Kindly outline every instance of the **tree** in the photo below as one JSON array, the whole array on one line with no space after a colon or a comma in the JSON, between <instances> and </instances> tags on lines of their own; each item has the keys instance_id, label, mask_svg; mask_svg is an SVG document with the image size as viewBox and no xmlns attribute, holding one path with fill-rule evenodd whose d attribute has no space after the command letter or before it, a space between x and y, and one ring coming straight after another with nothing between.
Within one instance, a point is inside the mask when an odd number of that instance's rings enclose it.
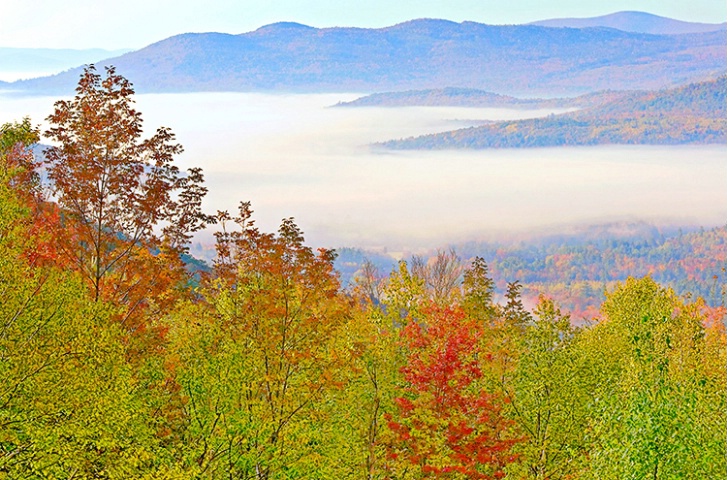
<instances>
[{"instance_id":1,"label":"tree","mask_svg":"<svg viewBox=\"0 0 727 480\"><path fill-rule=\"evenodd\" d=\"M518 329L523 329L532 321L532 317L529 312L525 309L522 303L521 291L523 287L521 283L517 281L507 283L507 289L505 295L507 301L505 305L502 309L502 316L504 321L509 324Z\"/></svg>"},{"instance_id":2,"label":"tree","mask_svg":"<svg viewBox=\"0 0 727 480\"><path fill-rule=\"evenodd\" d=\"M350 293L356 301L355 305L361 308L352 312L352 320L347 331L355 353L344 390L335 393L336 397L330 408L330 417L338 431L347 433L339 436L336 441L338 447L337 458L347 459L351 467L337 478L360 477L370 480L388 478L386 470L386 447L383 440L387 434L386 417L395 411L394 398L401 394L403 379L401 369L406 363L406 352L398 337L403 320L399 308L385 308L380 301L383 295L384 283L372 265L368 263L363 270L362 278L356 278L356 284ZM408 288L402 283L398 286L400 295ZM408 287L417 287L415 282Z\"/></svg>"},{"instance_id":3,"label":"tree","mask_svg":"<svg viewBox=\"0 0 727 480\"><path fill-rule=\"evenodd\" d=\"M418 320L421 316L420 309L425 305L425 283L424 279L409 271L406 261L400 260L397 267L391 273L383 289L383 302L388 313L398 316L397 323L404 324L412 320Z\"/></svg>"},{"instance_id":4,"label":"tree","mask_svg":"<svg viewBox=\"0 0 727 480\"><path fill-rule=\"evenodd\" d=\"M26 117L21 122L7 123L0 126L0 154L3 158L3 168L6 175L4 179L7 186L13 188L18 196L26 196L39 195L39 177L36 170L36 163L30 147L39 141L39 130L31 125L30 119Z\"/></svg>"},{"instance_id":5,"label":"tree","mask_svg":"<svg viewBox=\"0 0 727 480\"><path fill-rule=\"evenodd\" d=\"M81 75L74 99L55 102L55 112L47 118L52 127L45 134L58 145L45 150L48 180L62 212L63 225L55 231L63 253L88 282L95 300L108 299L126 307L126 317L149 302L149 292L157 292L173 285L179 278L169 278L169 272L181 270L175 259L184 251L192 233L204 227L208 219L200 210L202 198L206 195L201 169L192 169L184 176L172 160L183 151L169 128L160 128L150 138L142 140L142 116L133 107L133 88L129 81L117 74L113 67L106 67L106 76L102 79L91 64Z\"/></svg>"},{"instance_id":6,"label":"tree","mask_svg":"<svg viewBox=\"0 0 727 480\"><path fill-rule=\"evenodd\" d=\"M45 239L34 230L34 211L28 203L27 179L31 178L17 158L8 159L8 151L3 147L0 160L0 478L138 478L153 462L155 440L145 421L143 405L136 393L130 367L126 362L122 335L118 325L108 321L112 308L102 302L91 301L77 274L40 261L36 254ZM11 152L19 153L26 146L23 140L9 143ZM0 144L7 140L8 128L3 127ZM26 141L34 141L32 134Z\"/></svg>"},{"instance_id":7,"label":"tree","mask_svg":"<svg viewBox=\"0 0 727 480\"><path fill-rule=\"evenodd\" d=\"M453 248L447 251L438 250L436 256L428 260L418 256L412 257L412 275L423 280L429 298L440 305L446 305L458 298L460 292L458 288L461 282L461 277L464 270L461 261Z\"/></svg>"},{"instance_id":8,"label":"tree","mask_svg":"<svg viewBox=\"0 0 727 480\"><path fill-rule=\"evenodd\" d=\"M498 309L494 303L494 282L488 275L488 266L482 257L475 257L470 267L465 270L462 288L463 292L463 307L468 316L477 318L481 321L489 324L493 322L498 313Z\"/></svg>"},{"instance_id":9,"label":"tree","mask_svg":"<svg viewBox=\"0 0 727 480\"><path fill-rule=\"evenodd\" d=\"M433 305L424 311L425 316L422 322L410 322L403 328L401 339L409 353L407 364L402 370L407 384L403 396L396 399L398 410L388 417L392 437L389 442L391 464L397 478L428 476L436 478L481 479L504 478L504 467L516 459L510 450L519 440L510 434L510 423L502 416L503 398L484 389L482 364L487 362L488 353L482 350L480 341L485 329L483 324L466 316L461 308L439 307Z\"/></svg>"},{"instance_id":10,"label":"tree","mask_svg":"<svg viewBox=\"0 0 727 480\"><path fill-rule=\"evenodd\" d=\"M26 214L15 220L24 225L17 232L32 241L27 244L32 246L23 253L32 265L58 261L58 253L56 244L49 232L59 225L58 209L50 202L45 201L38 171L38 165L31 147L39 141L39 130L31 125L30 119L26 117L20 122L3 124L0 128L0 156L3 160L0 165L6 199L13 198L13 203L26 210Z\"/></svg>"},{"instance_id":11,"label":"tree","mask_svg":"<svg viewBox=\"0 0 727 480\"><path fill-rule=\"evenodd\" d=\"M727 468L724 454L726 446L724 431L727 420L727 396L725 392L724 337L705 330L703 323L705 319L700 302L686 303L648 277L641 279L630 278L607 296L601 321L583 334L578 343L583 357L587 359L588 374L595 380L591 405L592 417L587 432L591 443L589 468L581 478L661 479L666 478L722 478ZM720 348L715 350L713 342L721 343Z\"/></svg>"},{"instance_id":12,"label":"tree","mask_svg":"<svg viewBox=\"0 0 727 480\"><path fill-rule=\"evenodd\" d=\"M520 455L520 461L508 468L508 473L516 478L527 478L540 480L576 478L585 462L586 444L583 433L587 425L590 391L588 379L583 377L579 356L573 347L579 332L571 325L569 316L561 313L552 300L541 298L534 312L533 322L525 327L521 351L514 372L502 386L504 393L510 400L505 409L507 416L512 419L525 435L525 441L517 445L514 450Z\"/></svg>"},{"instance_id":13,"label":"tree","mask_svg":"<svg viewBox=\"0 0 727 480\"><path fill-rule=\"evenodd\" d=\"M240 230L230 231L222 221L223 230L218 236L218 277L203 288L205 314L182 312L171 317L169 336L173 344L172 353L178 357L178 379L182 387L189 426L185 442L193 452L193 460L206 475L223 472L236 478L273 478L302 476L321 467L321 445L327 444L319 426L324 410L321 403L329 390L339 388L351 355L345 330L349 320L350 301L342 295L333 266L334 252L327 250L314 251L303 244L303 235L291 218L283 221L277 235L259 232L252 222L250 203L242 203L236 221ZM231 217L223 212L222 219Z\"/></svg>"}]
</instances>

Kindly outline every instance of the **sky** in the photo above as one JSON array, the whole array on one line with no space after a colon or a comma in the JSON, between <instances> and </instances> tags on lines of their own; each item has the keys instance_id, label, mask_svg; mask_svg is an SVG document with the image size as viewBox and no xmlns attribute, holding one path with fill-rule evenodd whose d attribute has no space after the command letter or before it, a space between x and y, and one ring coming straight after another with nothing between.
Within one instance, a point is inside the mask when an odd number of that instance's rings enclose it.
<instances>
[{"instance_id":1,"label":"sky","mask_svg":"<svg viewBox=\"0 0 727 480\"><path fill-rule=\"evenodd\" d=\"M467 20L490 24L516 24L551 18L597 16L625 10L636 10L687 21L718 23L727 22L727 2L720 0L501 0L266 0L102 0L2 0L2 27L0 31L0 47L33 48L72 48L137 49L179 33L212 31L235 34L247 32L277 21L293 21L320 28L336 26L378 28L417 18L441 18L459 22Z\"/></svg>"}]
</instances>

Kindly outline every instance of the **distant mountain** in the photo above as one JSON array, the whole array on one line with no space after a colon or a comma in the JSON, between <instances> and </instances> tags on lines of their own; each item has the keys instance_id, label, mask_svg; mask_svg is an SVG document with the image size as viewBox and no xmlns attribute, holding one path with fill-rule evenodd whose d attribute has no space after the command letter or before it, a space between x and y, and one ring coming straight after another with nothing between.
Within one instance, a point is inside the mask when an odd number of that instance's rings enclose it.
<instances>
[{"instance_id":1,"label":"distant mountain","mask_svg":"<svg viewBox=\"0 0 727 480\"><path fill-rule=\"evenodd\" d=\"M575 97L561 98L520 98L474 89L448 87L441 89L417 90L410 90L402 92L385 92L368 95L348 102L340 102L334 107L396 107L419 106L451 106L489 108L531 109L564 108L581 108L590 107L612 101L626 96L630 92L622 91L603 91L591 93Z\"/></svg>"},{"instance_id":2,"label":"distant mountain","mask_svg":"<svg viewBox=\"0 0 727 480\"><path fill-rule=\"evenodd\" d=\"M727 75L718 79L661 91L632 92L611 102L576 112L533 119L501 122L442 133L385 142L378 145L391 149L449 149L518 148L575 145L624 144L664 144L727 143Z\"/></svg>"},{"instance_id":3,"label":"distant mountain","mask_svg":"<svg viewBox=\"0 0 727 480\"><path fill-rule=\"evenodd\" d=\"M629 32L653 34L679 34L698 33L718 31L727 29L727 23L716 24L712 23L704 23L686 22L642 12L630 11L623 11L607 15L587 18L562 18L539 21L530 23L532 25L551 27L558 27L581 28L602 27L613 28Z\"/></svg>"},{"instance_id":4,"label":"distant mountain","mask_svg":"<svg viewBox=\"0 0 727 480\"><path fill-rule=\"evenodd\" d=\"M488 90L513 95L570 95L608 89L662 88L711 77L727 70L727 39L722 31L681 35L651 35L608 29L559 29L536 26L494 26L470 22L456 23L443 20L421 19L379 29L343 28L318 29L294 23L277 23L240 35L213 33L185 34L166 39L134 52L100 62L100 66L112 64L142 92L239 91L348 91L376 91L441 88L451 86ZM75 88L81 69L74 70L53 76L13 83L13 87L44 93L69 93Z\"/></svg>"},{"instance_id":5,"label":"distant mountain","mask_svg":"<svg viewBox=\"0 0 727 480\"><path fill-rule=\"evenodd\" d=\"M6 78L10 75L32 77L46 75L50 72L59 72L85 64L96 62L128 52L130 50L78 49L25 48L8 48L0 47L0 77Z\"/></svg>"}]
</instances>

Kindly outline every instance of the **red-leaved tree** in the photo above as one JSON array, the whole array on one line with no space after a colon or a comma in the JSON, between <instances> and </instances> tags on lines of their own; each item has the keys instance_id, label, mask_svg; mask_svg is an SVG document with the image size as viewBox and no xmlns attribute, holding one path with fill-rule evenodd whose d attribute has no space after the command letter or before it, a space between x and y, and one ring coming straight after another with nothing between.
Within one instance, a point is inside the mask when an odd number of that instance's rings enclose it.
<instances>
[{"instance_id":1,"label":"red-leaved tree","mask_svg":"<svg viewBox=\"0 0 727 480\"><path fill-rule=\"evenodd\" d=\"M397 411L388 417L388 426L392 433L389 449L390 467L402 476L404 470L416 470L425 477L440 478L495 479L504 477L504 466L516 459L510 450L518 440L511 434L511 423L501 416L502 399L484 389L481 381L483 376L481 365L488 357L480 348L480 341L484 331L483 323L467 317L461 308L431 306L425 310L423 323L410 322L401 330L402 347L409 351L408 364L401 370L407 383L404 396L396 399Z\"/></svg>"}]
</instances>

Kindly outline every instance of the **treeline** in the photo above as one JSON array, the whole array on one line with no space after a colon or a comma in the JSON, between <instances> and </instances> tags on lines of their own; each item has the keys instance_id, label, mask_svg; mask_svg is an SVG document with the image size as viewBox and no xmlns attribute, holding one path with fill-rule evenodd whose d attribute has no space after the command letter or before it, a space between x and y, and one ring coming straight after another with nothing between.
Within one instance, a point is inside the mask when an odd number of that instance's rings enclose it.
<instances>
[{"instance_id":1,"label":"treeline","mask_svg":"<svg viewBox=\"0 0 727 480\"><path fill-rule=\"evenodd\" d=\"M606 293L629 278L649 276L661 285L672 289L681 297L702 298L709 307L723 307L727 305L727 226L688 232L664 230L644 224L612 224L593 227L568 235L544 236L526 241L468 242L452 246L449 255L459 263L477 257L486 258L495 286L495 298L502 299L509 280L516 279L522 284L522 295L526 305L535 305L539 296L545 295L570 312L572 320L579 323L597 316ZM390 272L395 265L395 261L387 255L358 249L341 248L335 264L344 285L353 282L366 263L370 263L382 272ZM439 252L405 257L410 262L434 261Z\"/></svg>"},{"instance_id":2,"label":"treeline","mask_svg":"<svg viewBox=\"0 0 727 480\"><path fill-rule=\"evenodd\" d=\"M625 280L608 294L596 324L578 329L553 302L543 298L531 312L523 306L518 282L509 283L503 301L495 301L487 264L478 257L466 268L445 253L430 261L402 262L387 278L365 265L352 288L344 291L333 268L334 251L309 249L293 219L284 220L276 234L258 231L249 203L241 203L237 214L204 215L199 208L205 192L201 170L181 174L171 160L181 149L168 129L160 129L148 139L141 139L141 116L133 108L131 85L111 68L103 78L90 67L81 78L75 99L57 102L46 133L55 143L46 154L44 185L28 146L38 141L38 133L28 121L3 126L0 136L0 476L8 478L210 479L355 478L409 479L580 478L720 478L726 472L724 431L727 424L724 311L706 310L701 300L684 301L649 278ZM210 273L189 273L181 260L192 232L210 223L217 223L217 257Z\"/></svg>"},{"instance_id":3,"label":"treeline","mask_svg":"<svg viewBox=\"0 0 727 480\"><path fill-rule=\"evenodd\" d=\"M478 255L488 259L493 276L503 291L507 279L517 279L524 284L523 294L531 300L545 294L567 308L573 317L582 320L596 315L606 292L630 277L649 276L662 285L668 286L681 296L701 297L710 307L724 307L727 303L727 226L712 229L669 235L663 235L655 231L639 233L632 237L620 238L615 237L569 243L562 239L551 242L504 245L470 244L460 246L459 251L466 257Z\"/></svg>"}]
</instances>

